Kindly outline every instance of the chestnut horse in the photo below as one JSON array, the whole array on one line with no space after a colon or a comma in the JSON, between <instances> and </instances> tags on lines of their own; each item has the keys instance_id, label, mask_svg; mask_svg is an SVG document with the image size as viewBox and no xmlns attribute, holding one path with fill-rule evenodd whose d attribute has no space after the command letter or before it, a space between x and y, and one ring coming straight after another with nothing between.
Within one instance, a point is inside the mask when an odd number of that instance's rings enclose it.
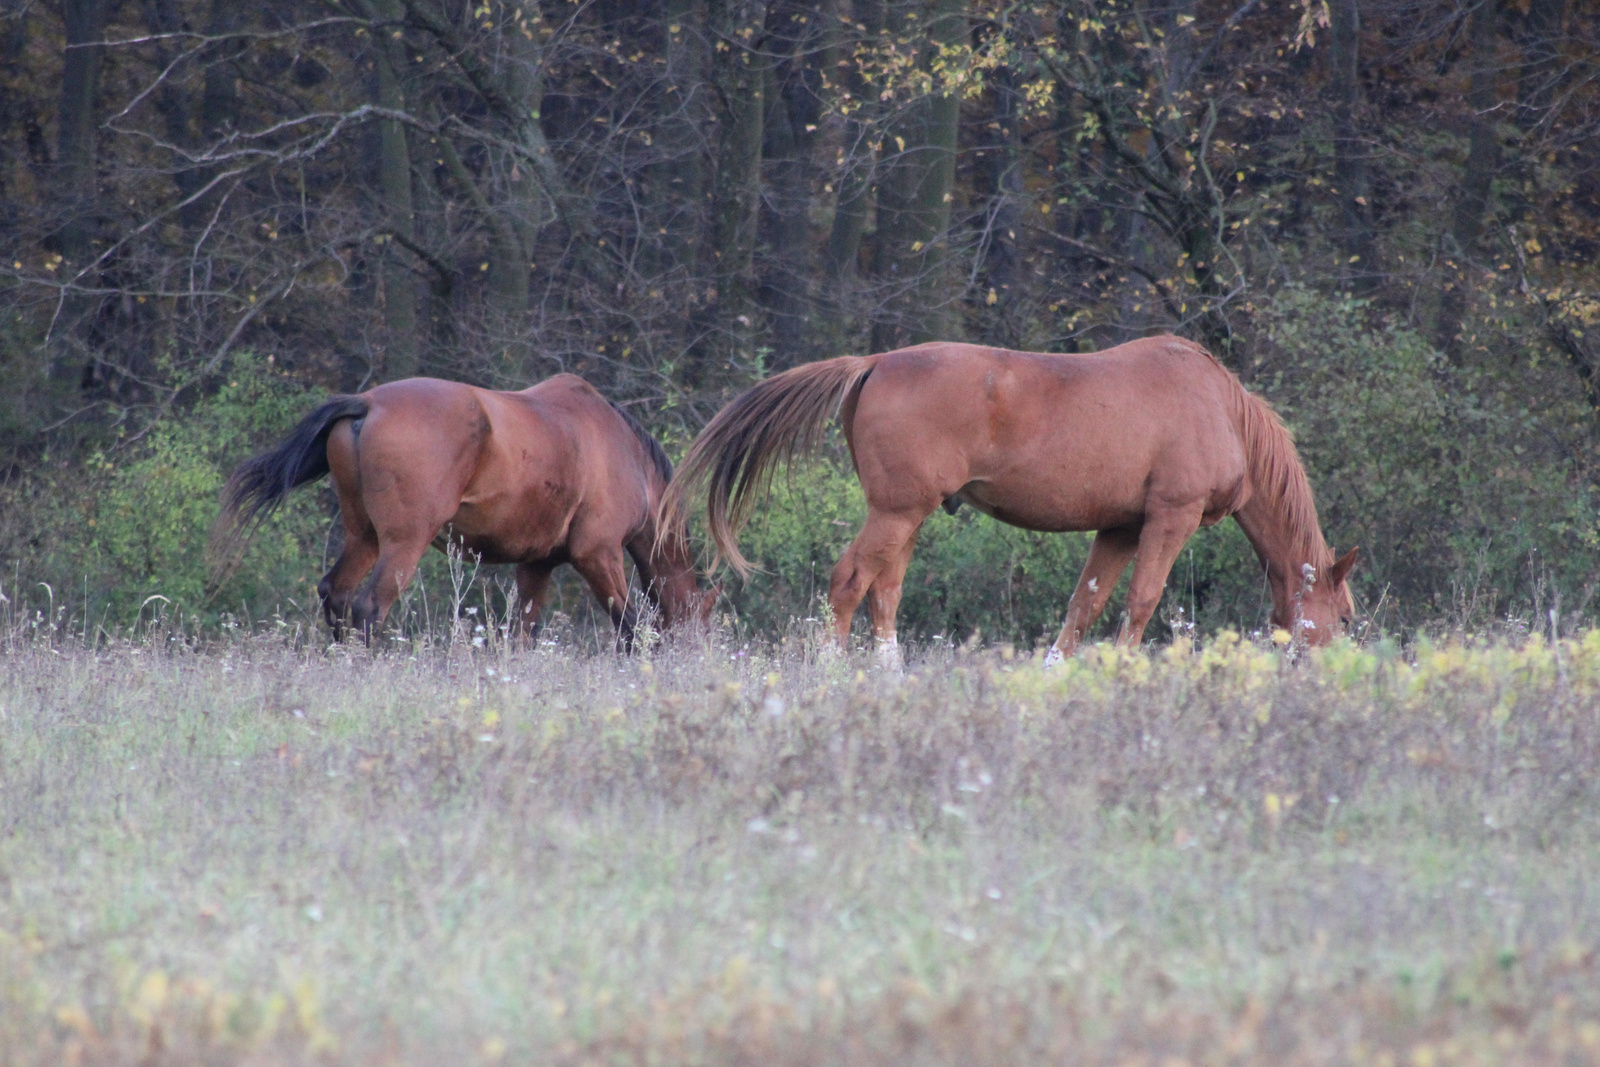
<instances>
[{"instance_id":1,"label":"chestnut horse","mask_svg":"<svg viewBox=\"0 0 1600 1067\"><path fill-rule=\"evenodd\" d=\"M312 411L278 446L239 465L223 490L223 512L213 533L213 546L227 555L295 487L331 472L345 533L343 551L317 587L326 617L338 639L352 622L369 640L412 577L429 544L444 550L449 540L483 563L514 563L520 608L514 621L518 634L533 636L553 569L572 563L609 614L624 642L631 640L636 614L630 606L624 552L633 558L645 590L669 627L708 614L716 593L700 593L682 523L657 528L656 506L672 475L671 463L646 429L579 377L563 373L520 392L501 392L424 377L395 381L358 395L332 397Z\"/></svg>"},{"instance_id":2,"label":"chestnut horse","mask_svg":"<svg viewBox=\"0 0 1600 1067\"><path fill-rule=\"evenodd\" d=\"M1191 534L1232 514L1265 567L1273 598L1272 622L1308 643L1325 643L1349 627L1354 607L1346 582L1357 550L1336 561L1323 538L1310 488L1289 433L1272 410L1198 344L1162 335L1087 354L1041 354L954 343L931 343L871 356L847 356L797 367L759 383L721 410L693 443L662 503L663 514L679 517L696 486L707 484L709 531L718 554L744 576L751 569L735 542L757 495L769 485L776 465L812 447L837 411L868 506L866 523L833 570L828 596L841 642L847 642L853 613L865 596L881 654L896 663L895 617L918 529L941 502L952 512L963 502L1008 524L1039 531L1098 531L1046 665L1071 652L1099 615L1131 558L1134 566L1119 643L1137 644L1158 603L1171 566Z\"/></svg>"}]
</instances>

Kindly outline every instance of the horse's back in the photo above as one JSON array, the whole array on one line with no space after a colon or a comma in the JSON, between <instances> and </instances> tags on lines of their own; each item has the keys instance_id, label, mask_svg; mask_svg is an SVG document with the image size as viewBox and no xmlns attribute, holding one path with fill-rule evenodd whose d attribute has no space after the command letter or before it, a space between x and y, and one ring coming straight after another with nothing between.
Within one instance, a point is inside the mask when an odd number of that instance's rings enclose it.
<instances>
[{"instance_id":1,"label":"horse's back","mask_svg":"<svg viewBox=\"0 0 1600 1067\"><path fill-rule=\"evenodd\" d=\"M1091 446L1155 448L1172 439L1223 434L1231 418L1230 398L1235 387L1227 371L1197 345L1172 336L1143 339L1091 354L1049 354L952 343L932 343L880 355L857 401L857 414L879 411L933 421L947 438L963 430L977 437L968 442L1010 451L1043 437L1063 437Z\"/></svg>"},{"instance_id":2,"label":"horse's back","mask_svg":"<svg viewBox=\"0 0 1600 1067\"><path fill-rule=\"evenodd\" d=\"M563 432L571 436L576 447L585 453L585 464L591 474L632 476L653 469L655 464L642 434L624 415L589 382L574 374L562 373L517 393L505 394L541 417L561 424Z\"/></svg>"},{"instance_id":3,"label":"horse's back","mask_svg":"<svg viewBox=\"0 0 1600 1067\"><path fill-rule=\"evenodd\" d=\"M536 474L543 490L572 510L572 523L579 532L604 530L606 537L624 537L644 524L665 481L641 433L598 390L579 376L562 373L519 392L496 394L497 404L505 409L505 424L530 427L534 424L553 438ZM498 450L507 454L520 444L509 434L495 443L509 446ZM511 465L528 471L530 458L506 455Z\"/></svg>"}]
</instances>

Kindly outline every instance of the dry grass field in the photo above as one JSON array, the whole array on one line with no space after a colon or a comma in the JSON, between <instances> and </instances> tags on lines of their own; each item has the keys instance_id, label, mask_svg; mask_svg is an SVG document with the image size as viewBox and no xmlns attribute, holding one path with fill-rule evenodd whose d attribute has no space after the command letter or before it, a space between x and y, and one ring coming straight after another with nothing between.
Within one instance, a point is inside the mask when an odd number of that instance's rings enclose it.
<instances>
[{"instance_id":1,"label":"dry grass field","mask_svg":"<svg viewBox=\"0 0 1600 1067\"><path fill-rule=\"evenodd\" d=\"M95 647L16 626L0 644L0 1064L1002 1064L1600 1063L1600 636L1332 648L1299 664L1233 635L1130 655L1097 646L1053 674L1002 651L925 650L899 678L816 653L801 638L765 651L711 637L628 657L551 647L520 653L443 643L371 654L251 636L200 645L154 636Z\"/></svg>"}]
</instances>

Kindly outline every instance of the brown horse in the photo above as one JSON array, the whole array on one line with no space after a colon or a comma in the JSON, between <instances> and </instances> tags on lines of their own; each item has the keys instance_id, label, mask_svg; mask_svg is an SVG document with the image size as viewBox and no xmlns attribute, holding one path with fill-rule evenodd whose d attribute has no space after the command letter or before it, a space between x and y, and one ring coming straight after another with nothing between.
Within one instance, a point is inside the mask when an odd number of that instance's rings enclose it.
<instances>
[{"instance_id":1,"label":"brown horse","mask_svg":"<svg viewBox=\"0 0 1600 1067\"><path fill-rule=\"evenodd\" d=\"M630 606L624 552L633 558L647 595L669 626L708 615L716 593L700 593L682 523L658 528L656 506L673 473L663 450L642 426L577 376L561 374L520 392L500 392L425 377L396 381L353 396L334 396L315 409L275 448L244 462L231 476L223 492L223 509L212 543L226 554L295 487L330 472L340 505L345 537L342 554L318 586L325 616L339 638L351 622L369 639L408 584L429 544L444 549L449 541L484 563L514 563L520 608L515 628L528 637L535 633L552 570L571 562L606 609L625 642L631 640L636 614Z\"/></svg>"},{"instance_id":2,"label":"brown horse","mask_svg":"<svg viewBox=\"0 0 1600 1067\"><path fill-rule=\"evenodd\" d=\"M1265 567L1273 598L1272 621L1308 643L1325 643L1349 627L1354 607L1346 582L1357 550L1336 561L1320 531L1314 501L1289 433L1272 410L1200 346L1164 335L1082 355L1043 354L937 342L866 357L847 356L797 367L761 382L719 412L695 441L662 503L663 515L680 516L696 486L708 483L708 528L719 555L743 575L751 569L735 542L757 494L769 486L775 466L814 446L827 420L837 411L868 506L866 523L833 570L829 596L840 640L847 643L853 612L866 596L879 649L895 662L895 618L904 577L920 526L941 502L953 513L962 501L1006 523L1041 531L1098 531L1047 664L1071 652L1102 611L1129 559L1136 559L1119 643L1136 645L1157 606L1169 571L1184 542L1199 528L1235 516Z\"/></svg>"}]
</instances>

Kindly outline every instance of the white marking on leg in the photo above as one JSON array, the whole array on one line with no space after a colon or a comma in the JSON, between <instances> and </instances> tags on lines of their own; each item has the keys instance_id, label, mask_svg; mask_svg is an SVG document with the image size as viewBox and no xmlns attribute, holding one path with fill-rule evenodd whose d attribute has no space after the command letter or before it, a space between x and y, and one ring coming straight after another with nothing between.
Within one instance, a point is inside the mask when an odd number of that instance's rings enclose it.
<instances>
[{"instance_id":1,"label":"white marking on leg","mask_svg":"<svg viewBox=\"0 0 1600 1067\"><path fill-rule=\"evenodd\" d=\"M885 669L897 672L901 669L901 660L897 640L897 635L892 633L886 638L878 638L876 644L877 659L879 666Z\"/></svg>"},{"instance_id":2,"label":"white marking on leg","mask_svg":"<svg viewBox=\"0 0 1600 1067\"><path fill-rule=\"evenodd\" d=\"M1048 670L1052 668L1063 660L1063 654L1056 645L1052 645L1047 652L1043 662L1043 669Z\"/></svg>"},{"instance_id":3,"label":"white marking on leg","mask_svg":"<svg viewBox=\"0 0 1600 1067\"><path fill-rule=\"evenodd\" d=\"M1088 580L1087 589L1092 593L1098 592L1098 579L1093 577Z\"/></svg>"}]
</instances>

